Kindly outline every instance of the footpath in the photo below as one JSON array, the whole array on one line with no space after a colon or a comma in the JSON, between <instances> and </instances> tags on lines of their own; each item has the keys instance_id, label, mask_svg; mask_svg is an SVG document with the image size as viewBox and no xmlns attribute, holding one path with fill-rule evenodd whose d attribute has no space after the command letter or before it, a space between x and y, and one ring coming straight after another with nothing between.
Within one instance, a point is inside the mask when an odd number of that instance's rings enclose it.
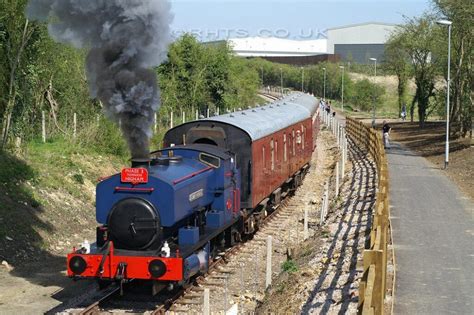
<instances>
[{"instance_id":1,"label":"footpath","mask_svg":"<svg viewBox=\"0 0 474 315\"><path fill-rule=\"evenodd\" d=\"M394 306L394 314L474 314L474 224L474 205L440 170L421 157L395 143L388 152L390 183L390 198L392 229L396 261L396 282Z\"/></svg>"}]
</instances>

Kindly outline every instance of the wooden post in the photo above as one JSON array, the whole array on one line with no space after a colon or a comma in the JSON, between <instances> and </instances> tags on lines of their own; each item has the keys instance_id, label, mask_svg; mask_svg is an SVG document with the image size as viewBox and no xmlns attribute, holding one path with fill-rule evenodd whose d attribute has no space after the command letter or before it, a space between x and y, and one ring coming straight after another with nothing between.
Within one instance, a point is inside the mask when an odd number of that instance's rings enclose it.
<instances>
[{"instance_id":1,"label":"wooden post","mask_svg":"<svg viewBox=\"0 0 474 315\"><path fill-rule=\"evenodd\" d=\"M210 292L209 288L205 288L204 291L203 311L203 315L210 315Z\"/></svg>"},{"instance_id":2,"label":"wooden post","mask_svg":"<svg viewBox=\"0 0 474 315\"><path fill-rule=\"evenodd\" d=\"M267 289L272 283L272 236L268 236L267 239L267 248L266 267L266 277L265 288Z\"/></svg>"},{"instance_id":3,"label":"wooden post","mask_svg":"<svg viewBox=\"0 0 474 315\"><path fill-rule=\"evenodd\" d=\"M211 109L207 108L207 118L211 117L210 116L210 110Z\"/></svg>"},{"instance_id":4,"label":"wooden post","mask_svg":"<svg viewBox=\"0 0 474 315\"><path fill-rule=\"evenodd\" d=\"M220 111L219 107L217 107L217 110L216 113L218 117L220 115Z\"/></svg>"},{"instance_id":5,"label":"wooden post","mask_svg":"<svg viewBox=\"0 0 474 315\"><path fill-rule=\"evenodd\" d=\"M170 115L170 128L173 128L174 126L174 122L173 120L174 116L174 112L172 111Z\"/></svg>"},{"instance_id":6,"label":"wooden post","mask_svg":"<svg viewBox=\"0 0 474 315\"><path fill-rule=\"evenodd\" d=\"M305 207L304 212L304 240L307 240L309 237L308 219L308 207Z\"/></svg>"},{"instance_id":7,"label":"wooden post","mask_svg":"<svg viewBox=\"0 0 474 315\"><path fill-rule=\"evenodd\" d=\"M42 139L44 144L46 141L46 126L45 117L45 113L46 112L42 111Z\"/></svg>"},{"instance_id":8,"label":"wooden post","mask_svg":"<svg viewBox=\"0 0 474 315\"><path fill-rule=\"evenodd\" d=\"M340 164L338 161L336 164L336 187L335 192L337 198L339 195L339 170Z\"/></svg>"},{"instance_id":9,"label":"wooden post","mask_svg":"<svg viewBox=\"0 0 474 315\"><path fill-rule=\"evenodd\" d=\"M73 118L73 138L76 139L77 133L77 115L78 114L74 113Z\"/></svg>"},{"instance_id":10,"label":"wooden post","mask_svg":"<svg viewBox=\"0 0 474 315\"><path fill-rule=\"evenodd\" d=\"M347 155L347 142L345 138L344 137L343 144L343 152L342 157L341 174L341 179L343 180L345 177L345 166Z\"/></svg>"},{"instance_id":11,"label":"wooden post","mask_svg":"<svg viewBox=\"0 0 474 315\"><path fill-rule=\"evenodd\" d=\"M325 204L324 219L325 219L328 213L329 201L329 182L326 183L325 194Z\"/></svg>"},{"instance_id":12,"label":"wooden post","mask_svg":"<svg viewBox=\"0 0 474 315\"><path fill-rule=\"evenodd\" d=\"M183 111L182 114L182 123L184 124L186 121L185 111Z\"/></svg>"}]
</instances>

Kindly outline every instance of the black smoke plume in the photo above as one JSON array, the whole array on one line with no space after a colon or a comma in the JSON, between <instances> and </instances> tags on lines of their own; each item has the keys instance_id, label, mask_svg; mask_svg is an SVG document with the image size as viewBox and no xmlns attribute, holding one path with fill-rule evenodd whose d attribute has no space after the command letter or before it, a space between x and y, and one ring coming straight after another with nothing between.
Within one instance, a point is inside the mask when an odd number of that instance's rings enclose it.
<instances>
[{"instance_id":1,"label":"black smoke plume","mask_svg":"<svg viewBox=\"0 0 474 315\"><path fill-rule=\"evenodd\" d=\"M159 92L154 68L165 60L168 45L171 41L170 26L172 20L171 7L168 0L30 0L26 13L29 18L48 22L48 30L51 37L58 42L71 44L76 47L87 49L86 69L91 97L99 99L103 102L106 116L120 124L123 133L127 140L133 158L147 157L149 153L149 145L155 113L159 106Z\"/></svg>"}]
</instances>

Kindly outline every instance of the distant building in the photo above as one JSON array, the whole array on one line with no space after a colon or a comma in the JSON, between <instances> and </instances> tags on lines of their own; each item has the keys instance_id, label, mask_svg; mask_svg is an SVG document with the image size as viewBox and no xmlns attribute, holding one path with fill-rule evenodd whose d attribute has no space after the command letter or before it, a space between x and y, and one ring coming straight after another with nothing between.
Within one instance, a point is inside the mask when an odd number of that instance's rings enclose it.
<instances>
[{"instance_id":1,"label":"distant building","mask_svg":"<svg viewBox=\"0 0 474 315\"><path fill-rule=\"evenodd\" d=\"M326 39L306 40L295 40L267 37L250 37L246 38L235 38L229 39L229 43L238 56L247 57L285 57L308 56L312 56L326 54L327 50L327 43Z\"/></svg>"},{"instance_id":2,"label":"distant building","mask_svg":"<svg viewBox=\"0 0 474 315\"><path fill-rule=\"evenodd\" d=\"M295 40L271 37L230 38L228 41L236 55L247 58L258 57L276 62L297 65L306 65L315 64L324 61L337 62L341 60L365 64L370 62L369 58L377 58L377 60L382 61L385 49L385 44L397 26L392 24L373 22L364 23L332 28L327 30L327 39L303 40ZM221 41L205 43L212 45Z\"/></svg>"},{"instance_id":3,"label":"distant building","mask_svg":"<svg viewBox=\"0 0 474 315\"><path fill-rule=\"evenodd\" d=\"M327 42L328 54L338 54L342 60L365 64L370 62L369 58L377 58L377 60L382 61L385 49L385 45L391 35L395 30L398 25L385 23L371 22L366 23L338 27L327 29Z\"/></svg>"}]
</instances>

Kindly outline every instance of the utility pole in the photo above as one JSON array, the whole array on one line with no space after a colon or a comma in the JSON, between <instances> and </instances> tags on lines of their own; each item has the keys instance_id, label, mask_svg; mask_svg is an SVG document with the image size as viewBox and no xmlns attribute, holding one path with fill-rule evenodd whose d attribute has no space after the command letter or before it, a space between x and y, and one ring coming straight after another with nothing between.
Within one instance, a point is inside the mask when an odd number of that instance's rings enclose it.
<instances>
[{"instance_id":1,"label":"utility pole","mask_svg":"<svg viewBox=\"0 0 474 315\"><path fill-rule=\"evenodd\" d=\"M340 84L342 84L341 91L342 89L341 94L341 103L342 101L341 108L342 112L344 112L344 68L345 70L344 66L339 66L340 69L342 69L342 74L341 79L342 83Z\"/></svg>"},{"instance_id":2,"label":"utility pole","mask_svg":"<svg viewBox=\"0 0 474 315\"><path fill-rule=\"evenodd\" d=\"M436 22L441 25L448 26L448 60L447 87L446 110L446 134L445 157L445 169L449 168L448 167L449 161L449 133L450 111L450 69L451 47L451 33L452 21L444 20L440 20Z\"/></svg>"},{"instance_id":3,"label":"utility pole","mask_svg":"<svg viewBox=\"0 0 474 315\"><path fill-rule=\"evenodd\" d=\"M323 99L326 100L326 68L324 66L323 70L324 72L323 87Z\"/></svg>"},{"instance_id":4,"label":"utility pole","mask_svg":"<svg viewBox=\"0 0 474 315\"><path fill-rule=\"evenodd\" d=\"M280 69L281 85L281 95L283 98L283 72L281 67Z\"/></svg>"},{"instance_id":5,"label":"utility pole","mask_svg":"<svg viewBox=\"0 0 474 315\"><path fill-rule=\"evenodd\" d=\"M301 91L304 92L304 67L301 67L302 71L302 78L301 87Z\"/></svg>"}]
</instances>

